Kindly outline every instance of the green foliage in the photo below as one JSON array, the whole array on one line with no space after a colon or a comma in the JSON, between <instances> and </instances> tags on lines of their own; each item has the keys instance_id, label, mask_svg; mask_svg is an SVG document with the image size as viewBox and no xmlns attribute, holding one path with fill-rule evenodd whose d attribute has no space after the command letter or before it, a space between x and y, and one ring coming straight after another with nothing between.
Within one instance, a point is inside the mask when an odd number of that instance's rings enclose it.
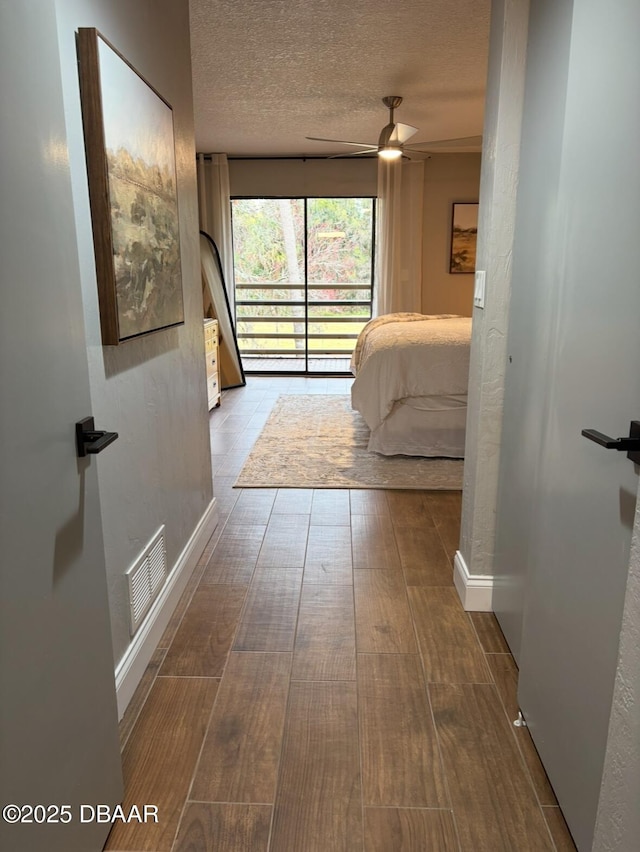
<instances>
[{"instance_id":1,"label":"green foliage","mask_svg":"<svg viewBox=\"0 0 640 852\"><path fill-rule=\"evenodd\" d=\"M308 280L313 283L338 283L369 282L371 273L372 221L372 200L364 198L346 198L342 199L321 198L308 200L307 223L308 236L307 261ZM243 199L232 201L235 281L239 283L287 281L289 266L278 199ZM304 199L289 199L288 203L295 230L296 246L296 258L301 274L304 267Z\"/></svg>"},{"instance_id":2,"label":"green foliage","mask_svg":"<svg viewBox=\"0 0 640 852\"><path fill-rule=\"evenodd\" d=\"M259 281L278 281L286 278L286 256L279 214L274 200L267 199L249 199L232 202L234 265L235 279L237 283L249 283ZM297 204L293 200L292 207Z\"/></svg>"}]
</instances>

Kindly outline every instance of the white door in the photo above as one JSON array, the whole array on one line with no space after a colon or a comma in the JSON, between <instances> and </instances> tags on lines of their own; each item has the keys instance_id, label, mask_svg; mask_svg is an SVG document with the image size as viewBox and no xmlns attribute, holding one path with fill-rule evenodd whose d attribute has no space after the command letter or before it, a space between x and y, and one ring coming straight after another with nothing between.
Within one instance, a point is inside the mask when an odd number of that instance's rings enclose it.
<instances>
[{"instance_id":1,"label":"white door","mask_svg":"<svg viewBox=\"0 0 640 852\"><path fill-rule=\"evenodd\" d=\"M639 472L623 452L598 446L581 436L582 429L596 429L615 438L629 435L630 420L640 420L640 163L637 152L640 135L640 54L637 49L640 9L638 2L604 4L596 0L540 0L532 4L516 250L514 254L514 289L534 267L525 298L514 293L512 307L523 335L510 348L505 405L505 435L509 450L502 472L503 499L498 539L499 561L525 564L518 700L580 852L591 850L609 723ZM509 634L515 624L507 597L498 589L497 610L505 599L504 631ZM508 413L520 420L517 433Z\"/></svg>"},{"instance_id":2,"label":"white door","mask_svg":"<svg viewBox=\"0 0 640 852\"><path fill-rule=\"evenodd\" d=\"M0 341L0 781L0 848L17 852L94 852L102 848L110 825L81 821L80 804L117 804L122 791L114 680L96 464L109 464L109 448L99 457L76 459L73 423L91 414L88 369L61 86L54 5L50 0L22 3L3 0L0 4L0 113L2 117L0 169L2 183Z\"/></svg>"}]
</instances>

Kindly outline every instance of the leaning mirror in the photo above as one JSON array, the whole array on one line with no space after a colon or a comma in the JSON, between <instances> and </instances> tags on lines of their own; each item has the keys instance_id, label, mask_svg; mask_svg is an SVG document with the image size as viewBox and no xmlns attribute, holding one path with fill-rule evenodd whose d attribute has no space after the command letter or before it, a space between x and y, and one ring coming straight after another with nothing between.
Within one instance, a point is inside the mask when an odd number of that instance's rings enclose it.
<instances>
[{"instance_id":1,"label":"leaning mirror","mask_svg":"<svg viewBox=\"0 0 640 852\"><path fill-rule=\"evenodd\" d=\"M213 239L205 231L200 231L200 245L204 316L218 319L220 382L220 386L222 390L243 386L246 382L238 345L218 249Z\"/></svg>"}]
</instances>

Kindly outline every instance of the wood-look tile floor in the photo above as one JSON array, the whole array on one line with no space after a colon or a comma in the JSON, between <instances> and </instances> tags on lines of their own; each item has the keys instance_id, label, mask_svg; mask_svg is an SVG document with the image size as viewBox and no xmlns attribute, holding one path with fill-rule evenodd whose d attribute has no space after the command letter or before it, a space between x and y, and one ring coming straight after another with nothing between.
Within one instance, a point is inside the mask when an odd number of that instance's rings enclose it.
<instances>
[{"instance_id":1,"label":"wood-look tile floor","mask_svg":"<svg viewBox=\"0 0 640 852\"><path fill-rule=\"evenodd\" d=\"M461 494L455 492L232 489L237 474L279 393L348 393L349 379L250 377L247 387L226 392L210 419L214 486L221 517L121 724L126 792L125 805L157 804L159 823L116 825L105 848L121 852L547 852L576 852L527 729L515 728L517 670L492 613L464 613L452 583L452 562L458 539Z\"/></svg>"}]
</instances>

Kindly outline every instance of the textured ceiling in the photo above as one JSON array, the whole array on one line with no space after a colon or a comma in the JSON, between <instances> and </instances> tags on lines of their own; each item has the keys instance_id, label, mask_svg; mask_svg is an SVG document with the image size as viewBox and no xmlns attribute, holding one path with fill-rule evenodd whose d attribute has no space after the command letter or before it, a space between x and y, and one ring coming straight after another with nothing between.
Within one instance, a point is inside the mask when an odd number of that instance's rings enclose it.
<instances>
[{"instance_id":1,"label":"textured ceiling","mask_svg":"<svg viewBox=\"0 0 640 852\"><path fill-rule=\"evenodd\" d=\"M401 95L405 100L396 113L396 120L420 128L410 143L481 135L487 58L490 0L288 0L190 0L191 30L197 151L246 156L323 155L353 151L349 147L306 141L306 135L375 143L389 115L380 98L386 95Z\"/></svg>"}]
</instances>

